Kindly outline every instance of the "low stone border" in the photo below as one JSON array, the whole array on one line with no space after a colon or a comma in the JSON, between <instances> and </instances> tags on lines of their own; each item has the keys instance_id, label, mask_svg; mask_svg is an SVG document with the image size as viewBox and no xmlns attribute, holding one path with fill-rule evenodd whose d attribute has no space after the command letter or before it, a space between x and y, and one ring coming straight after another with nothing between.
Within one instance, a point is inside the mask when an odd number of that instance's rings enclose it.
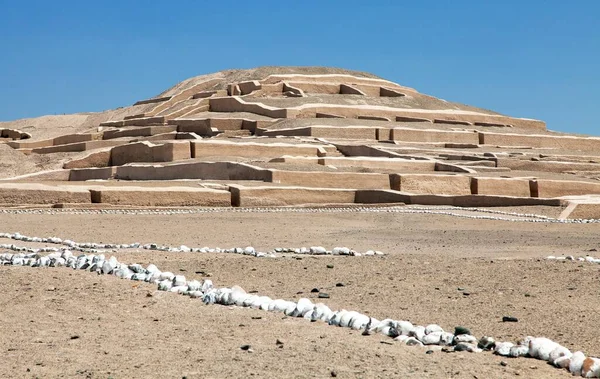
<instances>
[{"instance_id":1,"label":"low stone border","mask_svg":"<svg viewBox=\"0 0 600 379\"><path fill-rule=\"evenodd\" d=\"M257 257L263 257L276 258L286 254L313 255L369 256L384 255L384 253L380 251L371 250L361 253L346 247L334 247L331 251L321 246L290 248L277 247L267 252L261 252L250 246L244 248L238 247L226 249L205 247L199 248L193 248L183 245L176 247L152 243L148 244L142 244L138 242L127 244L101 243L87 242L77 242L67 239L63 239L56 237L34 237L23 235L19 233L4 233L0 232L0 238L4 238L33 243L45 243L49 244L64 245L60 248L53 248L49 247L35 248L20 246L12 244L0 244L0 248L8 249L13 251L30 253L51 252L57 252L71 250L95 254L106 253L110 250L114 252L120 249L137 249L152 250L179 253L221 253L240 254Z\"/></svg>"},{"instance_id":2,"label":"low stone border","mask_svg":"<svg viewBox=\"0 0 600 379\"><path fill-rule=\"evenodd\" d=\"M293 207L245 208L195 208L191 209L177 208L153 209L73 209L59 208L37 209L20 209L8 208L0 209L0 214L36 214L57 215L61 214L76 215L166 215L189 214L220 213L388 213L445 215L462 218L516 222L550 223L573 224L600 223L600 219L558 219L542 215L532 214L525 214L480 208L440 207L416 207L395 206L391 207L325 207L321 208ZM485 213L506 216L512 216L512 218L477 215L471 215L458 212Z\"/></svg>"},{"instance_id":3,"label":"low stone border","mask_svg":"<svg viewBox=\"0 0 600 379\"><path fill-rule=\"evenodd\" d=\"M582 257L575 257L571 255L567 255L569 256L547 256L546 259L548 260L567 261L580 262L584 262L600 264L600 258L595 258L590 256Z\"/></svg>"},{"instance_id":4,"label":"low stone border","mask_svg":"<svg viewBox=\"0 0 600 379\"><path fill-rule=\"evenodd\" d=\"M436 347L447 352L456 351L479 352L492 349L495 354L510 357L529 357L547 361L556 367L565 368L574 375L578 375L588 378L600 377L600 358L586 357L580 350L573 353L559 344L546 338L528 336L517 344L510 342L497 342L491 337L475 338L465 327L456 327L454 333L444 331L439 325L433 324L426 326L414 325L408 321L399 321L390 319L378 320L358 312L344 310L334 311L322 303L312 303L311 299L301 298L297 302L246 293L240 286L216 288L211 280L188 280L182 275L176 275L171 272L161 272L153 263L144 268L141 264L122 264L114 257L107 258L103 254L74 256L69 249L43 256L34 253L22 254L0 253L0 265L40 267L66 267L115 276L120 278L157 284L159 290L177 293L200 299L206 304L216 304L245 307L275 312L281 312L290 317L300 317L313 321L323 321L333 326L346 327L363 331L363 335L380 333L410 346L421 346Z\"/></svg>"}]
</instances>

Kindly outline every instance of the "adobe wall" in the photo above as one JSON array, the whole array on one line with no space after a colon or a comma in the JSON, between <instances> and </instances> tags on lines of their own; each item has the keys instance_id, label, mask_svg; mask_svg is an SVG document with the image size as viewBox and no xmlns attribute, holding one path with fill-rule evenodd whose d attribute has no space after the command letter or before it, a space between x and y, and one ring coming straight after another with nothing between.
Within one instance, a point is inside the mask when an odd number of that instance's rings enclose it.
<instances>
[{"instance_id":1,"label":"adobe wall","mask_svg":"<svg viewBox=\"0 0 600 379\"><path fill-rule=\"evenodd\" d=\"M373 127L340 127L318 126L310 126L309 129L310 136L322 138L333 138L356 139L362 139L377 140L377 128Z\"/></svg>"},{"instance_id":2,"label":"adobe wall","mask_svg":"<svg viewBox=\"0 0 600 379\"><path fill-rule=\"evenodd\" d=\"M158 134L173 132L177 130L176 126L169 125L161 126L153 126L133 128L128 129L110 130L105 131L102 138L105 140L124 137L152 136Z\"/></svg>"},{"instance_id":3,"label":"adobe wall","mask_svg":"<svg viewBox=\"0 0 600 379\"><path fill-rule=\"evenodd\" d=\"M444 205L462 207L493 207L516 206L542 205L549 206L561 206L563 202L559 199L545 199L526 197L494 196L495 195L443 195L427 194L421 195L404 193L393 190L356 190L356 203L398 203L428 205Z\"/></svg>"},{"instance_id":4,"label":"adobe wall","mask_svg":"<svg viewBox=\"0 0 600 379\"><path fill-rule=\"evenodd\" d=\"M322 145L272 143L263 144L252 142L238 142L240 143L226 141L206 140L200 141L192 141L192 157L196 158L200 157L215 156L259 157L266 158L286 155L319 156L323 154L323 148L327 153L335 148Z\"/></svg>"},{"instance_id":5,"label":"adobe wall","mask_svg":"<svg viewBox=\"0 0 600 379\"><path fill-rule=\"evenodd\" d=\"M381 169L392 170L397 172L408 171L421 171L425 172L430 171L435 171L435 161L419 160L408 160L396 158L355 157L327 157L319 159L319 164L325 165L329 165L337 167L359 167L375 169Z\"/></svg>"},{"instance_id":6,"label":"adobe wall","mask_svg":"<svg viewBox=\"0 0 600 379\"><path fill-rule=\"evenodd\" d=\"M144 137L143 140L151 142L154 141L161 141L184 140L197 140L202 139L202 137L192 132L170 132L168 133L158 134L148 137Z\"/></svg>"},{"instance_id":7,"label":"adobe wall","mask_svg":"<svg viewBox=\"0 0 600 379\"><path fill-rule=\"evenodd\" d=\"M483 144L505 146L530 146L536 148L561 148L563 149L596 152L600 150L600 138L592 137L560 136L538 135L526 135L503 133L498 133L480 132L480 143Z\"/></svg>"},{"instance_id":8,"label":"adobe wall","mask_svg":"<svg viewBox=\"0 0 600 379\"><path fill-rule=\"evenodd\" d=\"M193 103L180 109L172 110L168 110L159 115L164 116L166 121L179 117L184 117L190 114L209 111L210 107L208 99L200 99Z\"/></svg>"},{"instance_id":9,"label":"adobe wall","mask_svg":"<svg viewBox=\"0 0 600 379\"><path fill-rule=\"evenodd\" d=\"M405 94L401 92L391 88L385 87L381 86L383 87L380 87L380 91L379 96L382 97L401 97L406 96Z\"/></svg>"},{"instance_id":10,"label":"adobe wall","mask_svg":"<svg viewBox=\"0 0 600 379\"><path fill-rule=\"evenodd\" d=\"M144 126L163 125L166 121L165 116L150 116L152 117L134 118L136 119L123 120L123 124L119 126ZM102 123L101 126L105 126Z\"/></svg>"},{"instance_id":11,"label":"adobe wall","mask_svg":"<svg viewBox=\"0 0 600 379\"><path fill-rule=\"evenodd\" d=\"M76 181L99 180L107 180L113 178L116 172L116 167L105 167L103 168L81 168L71 169L68 180L71 181Z\"/></svg>"},{"instance_id":12,"label":"adobe wall","mask_svg":"<svg viewBox=\"0 0 600 379\"><path fill-rule=\"evenodd\" d=\"M286 82L286 86L290 86L297 89L302 91L303 93L329 94L340 94L340 85L335 83L331 83L321 82L322 83L315 82L293 81L289 81L291 82Z\"/></svg>"},{"instance_id":13,"label":"adobe wall","mask_svg":"<svg viewBox=\"0 0 600 379\"><path fill-rule=\"evenodd\" d=\"M133 106L148 104L163 102L171 99L171 96L166 96L164 97L160 97L143 100L138 101L132 105L135 105Z\"/></svg>"},{"instance_id":14,"label":"adobe wall","mask_svg":"<svg viewBox=\"0 0 600 379\"><path fill-rule=\"evenodd\" d=\"M270 129L257 128L255 132L256 136L311 136L312 130L310 126L306 127L301 127L281 129L269 130Z\"/></svg>"},{"instance_id":15,"label":"adobe wall","mask_svg":"<svg viewBox=\"0 0 600 379\"><path fill-rule=\"evenodd\" d=\"M354 203L367 204L410 204L410 195L393 190L378 190L370 189L362 190L356 190L355 199Z\"/></svg>"},{"instance_id":16,"label":"adobe wall","mask_svg":"<svg viewBox=\"0 0 600 379\"><path fill-rule=\"evenodd\" d=\"M62 152L78 152L90 150L100 148L117 146L127 144L129 141L119 141L105 140L107 141L99 140L101 141L96 141L73 143L69 144L52 146L31 149L32 153L42 154Z\"/></svg>"},{"instance_id":17,"label":"adobe wall","mask_svg":"<svg viewBox=\"0 0 600 379\"><path fill-rule=\"evenodd\" d=\"M567 162L549 161L538 161L524 160L505 158L497 158L497 167L504 167L509 168L512 170L533 171L550 172L562 173L568 171L600 171L600 164L594 163Z\"/></svg>"},{"instance_id":18,"label":"adobe wall","mask_svg":"<svg viewBox=\"0 0 600 379\"><path fill-rule=\"evenodd\" d=\"M31 141L24 142L18 141L10 141L6 143L6 144L14 149L30 149L46 147L53 146L53 139L45 139L47 140Z\"/></svg>"},{"instance_id":19,"label":"adobe wall","mask_svg":"<svg viewBox=\"0 0 600 379\"><path fill-rule=\"evenodd\" d=\"M428 129L394 128L390 129L390 140L410 142L431 142L458 143L479 144L479 138L477 132L473 131L451 131Z\"/></svg>"},{"instance_id":20,"label":"adobe wall","mask_svg":"<svg viewBox=\"0 0 600 379\"><path fill-rule=\"evenodd\" d=\"M285 82L283 82L281 88L281 92L286 95L288 96L292 95L296 97L304 97L306 96L303 90L298 87L297 87L292 84Z\"/></svg>"},{"instance_id":21,"label":"adobe wall","mask_svg":"<svg viewBox=\"0 0 600 379\"><path fill-rule=\"evenodd\" d=\"M232 197L232 205L238 207L271 206L280 206L310 204L323 204L354 203L355 191L346 189L314 188L288 187L247 187L231 185L230 190Z\"/></svg>"},{"instance_id":22,"label":"adobe wall","mask_svg":"<svg viewBox=\"0 0 600 379\"><path fill-rule=\"evenodd\" d=\"M86 134L80 134L64 135L57 137L53 139L53 145L62 145L81 142L93 141L102 140L102 133L88 133Z\"/></svg>"},{"instance_id":23,"label":"adobe wall","mask_svg":"<svg viewBox=\"0 0 600 379\"><path fill-rule=\"evenodd\" d=\"M248 81L236 83L239 88L241 92L241 95L245 95L261 89L261 84L259 81L255 80L250 80L252 81Z\"/></svg>"},{"instance_id":24,"label":"adobe wall","mask_svg":"<svg viewBox=\"0 0 600 379\"><path fill-rule=\"evenodd\" d=\"M90 190L92 203L99 203L116 205L139 206L198 206L221 207L227 207L231 206L231 195L229 191L224 191L201 188L183 187L166 187L162 188L144 187L110 187L102 188L98 187Z\"/></svg>"},{"instance_id":25,"label":"adobe wall","mask_svg":"<svg viewBox=\"0 0 600 379\"><path fill-rule=\"evenodd\" d=\"M389 117L375 116L363 116L359 115L358 117L357 115L357 119L365 120L380 121L390 122L393 120Z\"/></svg>"},{"instance_id":26,"label":"adobe wall","mask_svg":"<svg viewBox=\"0 0 600 379\"><path fill-rule=\"evenodd\" d=\"M68 203L90 203L90 194L88 190L70 186L53 186L41 184L23 183L2 183L0 186L0 204L45 204Z\"/></svg>"},{"instance_id":27,"label":"adobe wall","mask_svg":"<svg viewBox=\"0 0 600 379\"><path fill-rule=\"evenodd\" d=\"M404 192L419 194L465 195L471 195L471 177L462 175L447 175L425 174L392 174L390 177L391 189Z\"/></svg>"},{"instance_id":28,"label":"adobe wall","mask_svg":"<svg viewBox=\"0 0 600 379\"><path fill-rule=\"evenodd\" d=\"M512 118L507 116L452 110L427 110L396 108L381 106L359 105L330 105L318 103L311 103L287 109L288 118L297 117L316 117L316 113L332 113L347 118L358 118L358 116L374 116L387 118L393 120L412 118L419 119L436 120L436 122L453 123L462 123L467 122L471 124L478 122L501 123L527 128L542 130L546 130L545 122L536 120ZM269 107L273 109L278 108Z\"/></svg>"},{"instance_id":29,"label":"adobe wall","mask_svg":"<svg viewBox=\"0 0 600 379\"><path fill-rule=\"evenodd\" d=\"M210 124L209 119L185 119L181 118L168 121L171 124L175 124L178 132L192 132L202 136L212 136L213 134Z\"/></svg>"},{"instance_id":30,"label":"adobe wall","mask_svg":"<svg viewBox=\"0 0 600 379\"><path fill-rule=\"evenodd\" d=\"M390 189L390 179L388 174L369 173L337 172L325 172L317 171L313 172L307 171L289 171L271 170L272 174L272 182L292 186L327 188L368 189Z\"/></svg>"},{"instance_id":31,"label":"adobe wall","mask_svg":"<svg viewBox=\"0 0 600 379\"><path fill-rule=\"evenodd\" d=\"M236 96L228 96L230 97L210 98L210 111L217 112L248 112L275 118L288 118L288 115L293 116L294 112L287 109L271 107L265 105L261 103L248 103Z\"/></svg>"},{"instance_id":32,"label":"adobe wall","mask_svg":"<svg viewBox=\"0 0 600 379\"><path fill-rule=\"evenodd\" d=\"M391 128L377 128L376 137L377 140L380 141L387 141L391 140Z\"/></svg>"},{"instance_id":33,"label":"adobe wall","mask_svg":"<svg viewBox=\"0 0 600 379\"><path fill-rule=\"evenodd\" d=\"M102 139L102 133L84 133L82 134L77 134L65 135L50 139L35 141L31 141L23 142L19 141L7 142L8 145L15 149L33 149L47 147L84 142L100 140Z\"/></svg>"},{"instance_id":34,"label":"adobe wall","mask_svg":"<svg viewBox=\"0 0 600 379\"><path fill-rule=\"evenodd\" d=\"M595 183L578 181L554 180L539 179L535 180L532 180L532 191L536 193L539 198L551 198L565 196L596 194L600 194L600 183Z\"/></svg>"},{"instance_id":35,"label":"adobe wall","mask_svg":"<svg viewBox=\"0 0 600 379\"><path fill-rule=\"evenodd\" d=\"M165 165L138 165L134 164L117 167L114 175L116 179L129 180L167 180L190 179L217 180L240 180L271 181L271 171L242 163L228 162L187 162Z\"/></svg>"},{"instance_id":36,"label":"adobe wall","mask_svg":"<svg viewBox=\"0 0 600 379\"><path fill-rule=\"evenodd\" d=\"M460 173L476 173L477 171L471 168L459 165L446 163L438 161L437 161L435 165L435 171L453 172Z\"/></svg>"},{"instance_id":37,"label":"adobe wall","mask_svg":"<svg viewBox=\"0 0 600 379\"><path fill-rule=\"evenodd\" d=\"M66 162L63 166L64 169L82 168L95 167L106 167L110 165L110 158L111 154L110 150L101 151L92 153L82 158L73 160Z\"/></svg>"},{"instance_id":38,"label":"adobe wall","mask_svg":"<svg viewBox=\"0 0 600 379\"><path fill-rule=\"evenodd\" d=\"M372 146L364 145L360 145L346 144L335 143L336 148L344 155L350 157L375 157L398 158L402 158L401 155L393 152L384 150ZM422 159L425 160L430 160L428 159Z\"/></svg>"},{"instance_id":39,"label":"adobe wall","mask_svg":"<svg viewBox=\"0 0 600 379\"><path fill-rule=\"evenodd\" d=\"M494 178L480 177L471 179L471 193L481 195L496 195L520 197L530 197L531 194L530 189L530 183L529 179L503 178Z\"/></svg>"},{"instance_id":40,"label":"adobe wall","mask_svg":"<svg viewBox=\"0 0 600 379\"><path fill-rule=\"evenodd\" d=\"M169 162L177 160L187 159L191 158L191 150L189 141L171 142L160 144L155 144L145 141L133 143L116 147L111 150L111 165L118 166L133 162Z\"/></svg>"},{"instance_id":41,"label":"adobe wall","mask_svg":"<svg viewBox=\"0 0 600 379\"><path fill-rule=\"evenodd\" d=\"M269 160L269 162L278 163L287 163L302 164L302 165L309 164L307 165L314 164L319 164L320 157L305 157L287 156L283 156L281 157L277 157Z\"/></svg>"},{"instance_id":42,"label":"adobe wall","mask_svg":"<svg viewBox=\"0 0 600 379\"><path fill-rule=\"evenodd\" d=\"M167 101L163 102L159 104L149 112L146 114L151 115L156 115L161 112L173 106L177 103L184 100L191 98L195 94L207 89L211 86L220 82L220 79L210 79L203 82L197 84L187 89L181 91L175 94Z\"/></svg>"},{"instance_id":43,"label":"adobe wall","mask_svg":"<svg viewBox=\"0 0 600 379\"><path fill-rule=\"evenodd\" d=\"M310 83L334 83L338 85L342 83L351 84L380 85L383 86L408 90L417 91L411 88L402 86L396 83L383 79L359 77L345 74L328 74L316 75L294 74L275 74L269 76L261 81L262 84L272 84L281 81L290 81L294 82L298 81Z\"/></svg>"},{"instance_id":44,"label":"adobe wall","mask_svg":"<svg viewBox=\"0 0 600 379\"><path fill-rule=\"evenodd\" d=\"M227 90L205 90L197 93L192 96L193 99L201 99L210 97L214 95L215 96L227 96Z\"/></svg>"},{"instance_id":45,"label":"adobe wall","mask_svg":"<svg viewBox=\"0 0 600 379\"><path fill-rule=\"evenodd\" d=\"M339 94L356 95L366 96L366 94L362 91L356 87L346 84L340 84L339 89L340 87Z\"/></svg>"}]
</instances>

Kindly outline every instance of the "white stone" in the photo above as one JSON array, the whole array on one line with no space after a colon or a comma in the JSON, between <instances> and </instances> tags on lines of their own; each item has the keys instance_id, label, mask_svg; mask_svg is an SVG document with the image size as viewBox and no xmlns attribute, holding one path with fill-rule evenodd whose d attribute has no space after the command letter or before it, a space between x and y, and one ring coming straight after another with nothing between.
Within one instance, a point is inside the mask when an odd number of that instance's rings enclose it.
<instances>
[{"instance_id":1,"label":"white stone","mask_svg":"<svg viewBox=\"0 0 600 379\"><path fill-rule=\"evenodd\" d=\"M189 291L200 291L202 287L202 284L197 280L192 280L187 282L187 286Z\"/></svg>"},{"instance_id":2,"label":"white stone","mask_svg":"<svg viewBox=\"0 0 600 379\"><path fill-rule=\"evenodd\" d=\"M366 315L358 313L351 321L349 325L350 328L357 330L361 330L365 328L369 322L370 321L370 317Z\"/></svg>"},{"instance_id":3,"label":"white stone","mask_svg":"<svg viewBox=\"0 0 600 379\"><path fill-rule=\"evenodd\" d=\"M175 275L173 279L173 285L177 287L177 286L181 286L186 285L187 282L185 276L181 275Z\"/></svg>"},{"instance_id":4,"label":"white stone","mask_svg":"<svg viewBox=\"0 0 600 379\"><path fill-rule=\"evenodd\" d=\"M443 330L439 325L435 324L430 324L425 327L425 334L429 334L435 332L443 332Z\"/></svg>"},{"instance_id":5,"label":"white stone","mask_svg":"<svg viewBox=\"0 0 600 379\"><path fill-rule=\"evenodd\" d=\"M417 338L418 340L422 340L425 335L425 327L417 325L418 326L414 326L412 330L409 332L409 336Z\"/></svg>"},{"instance_id":6,"label":"white stone","mask_svg":"<svg viewBox=\"0 0 600 379\"><path fill-rule=\"evenodd\" d=\"M560 346L559 344L546 338L541 337L539 338L534 338L530 339L529 344L529 354L531 357L546 361L549 361L550 353L556 348Z\"/></svg>"},{"instance_id":7,"label":"white stone","mask_svg":"<svg viewBox=\"0 0 600 379\"><path fill-rule=\"evenodd\" d=\"M201 290L204 292L206 292L213 288L213 284L211 280L207 279L205 279L202 284L202 286Z\"/></svg>"},{"instance_id":8,"label":"white stone","mask_svg":"<svg viewBox=\"0 0 600 379\"><path fill-rule=\"evenodd\" d=\"M509 342L497 342L494 351L497 354L503 356L509 356L510 354L510 350L514 345L513 343Z\"/></svg>"},{"instance_id":9,"label":"white stone","mask_svg":"<svg viewBox=\"0 0 600 379\"><path fill-rule=\"evenodd\" d=\"M418 340L414 337L409 337L404 341L406 345L411 346L423 346L423 343Z\"/></svg>"},{"instance_id":10,"label":"white stone","mask_svg":"<svg viewBox=\"0 0 600 379\"><path fill-rule=\"evenodd\" d=\"M441 340L441 337L443 332L436 331L425 335L424 334L423 338L419 340L425 345L435 345L440 344Z\"/></svg>"},{"instance_id":11,"label":"white stone","mask_svg":"<svg viewBox=\"0 0 600 379\"><path fill-rule=\"evenodd\" d=\"M454 338L454 342L457 343L477 343L477 338L471 335L466 334L462 334L460 335L456 335Z\"/></svg>"},{"instance_id":12,"label":"white stone","mask_svg":"<svg viewBox=\"0 0 600 379\"><path fill-rule=\"evenodd\" d=\"M573 354L569 360L569 364L568 369L570 373L574 376L581 376L584 361L586 357L585 356L583 352L579 351L578 351L574 353Z\"/></svg>"},{"instance_id":13,"label":"white stone","mask_svg":"<svg viewBox=\"0 0 600 379\"><path fill-rule=\"evenodd\" d=\"M511 347L509 351L509 356L512 357L517 357L526 356L529 352L529 347L526 345L518 345Z\"/></svg>"},{"instance_id":14,"label":"white stone","mask_svg":"<svg viewBox=\"0 0 600 379\"><path fill-rule=\"evenodd\" d=\"M572 355L571 351L565 347L560 345L556 347L550 352L548 361L554 364L555 361L560 358L565 356L570 358Z\"/></svg>"},{"instance_id":15,"label":"white stone","mask_svg":"<svg viewBox=\"0 0 600 379\"><path fill-rule=\"evenodd\" d=\"M158 290L165 291L169 291L172 287L172 281L167 279L163 280L158 283Z\"/></svg>"},{"instance_id":16,"label":"white stone","mask_svg":"<svg viewBox=\"0 0 600 379\"><path fill-rule=\"evenodd\" d=\"M108 274L112 273L116 266L116 264L115 264L109 260L110 261L104 261L104 262L101 267L101 272L104 274Z\"/></svg>"},{"instance_id":17,"label":"white stone","mask_svg":"<svg viewBox=\"0 0 600 379\"><path fill-rule=\"evenodd\" d=\"M584 362L581 375L585 378L599 378L600 376L600 359L591 357L588 357Z\"/></svg>"},{"instance_id":18,"label":"white stone","mask_svg":"<svg viewBox=\"0 0 600 379\"><path fill-rule=\"evenodd\" d=\"M171 272L161 272L159 278L162 282L162 280L168 280L172 281L175 277L175 276L176 275Z\"/></svg>"}]
</instances>

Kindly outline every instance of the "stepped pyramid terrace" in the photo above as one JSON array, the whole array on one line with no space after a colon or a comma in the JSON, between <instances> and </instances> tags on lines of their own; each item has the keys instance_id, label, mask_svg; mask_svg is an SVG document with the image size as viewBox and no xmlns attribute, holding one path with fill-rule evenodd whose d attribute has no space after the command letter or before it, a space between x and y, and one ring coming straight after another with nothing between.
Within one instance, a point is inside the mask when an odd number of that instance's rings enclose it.
<instances>
[{"instance_id":1,"label":"stepped pyramid terrace","mask_svg":"<svg viewBox=\"0 0 600 379\"><path fill-rule=\"evenodd\" d=\"M568 135L547 130L544 121L512 117L487 110L445 101L370 74L338 69L266 67L251 70L231 70L190 78L152 98L139 100L134 105L100 113L58 116L0 124L4 154L12 158L13 166L25 168L26 174L11 176L10 163L0 182L0 203L10 205L42 204L67 207L162 206L219 206L226 207L291 206L307 204L407 204L481 207L537 205L562 208L560 218L600 218L597 196L600 192L600 137Z\"/></svg>"}]
</instances>

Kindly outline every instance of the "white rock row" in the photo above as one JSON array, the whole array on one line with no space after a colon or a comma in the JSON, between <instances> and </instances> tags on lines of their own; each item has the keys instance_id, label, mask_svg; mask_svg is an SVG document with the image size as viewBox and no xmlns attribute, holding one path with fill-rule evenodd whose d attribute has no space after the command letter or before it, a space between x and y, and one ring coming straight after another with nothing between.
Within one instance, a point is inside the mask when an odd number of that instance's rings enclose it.
<instances>
[{"instance_id":1,"label":"white rock row","mask_svg":"<svg viewBox=\"0 0 600 379\"><path fill-rule=\"evenodd\" d=\"M557 367L566 369L574 375L590 378L600 378L600 358L587 357L580 351L572 353L566 348L548 338L528 336L516 345L511 342L496 342L490 337L482 337L479 341L473 336L467 334L455 335L444 331L439 325L433 324L425 326L414 325L408 321L387 319L381 321L355 311L340 310L335 312L322 303L314 304L309 298L300 298L297 302L249 294L239 286L215 288L211 280L188 280L182 275L176 275L171 272L162 272L152 263L145 268L138 264L125 264L120 262L113 256L107 259L103 254L96 255L92 254L74 256L71 251L52 252L46 256L30 253L0 253L0 265L43 267L70 267L74 269L87 270L124 279L144 281L156 284L159 290L181 294L200 299L207 304L247 307L273 312L279 312L291 317L302 317L312 321L323 321L333 326L346 327L356 330L363 330L363 334L381 333L409 346L437 345L456 351L479 352L492 349L495 354L510 357L529 357L546 361Z\"/></svg>"},{"instance_id":2,"label":"white rock row","mask_svg":"<svg viewBox=\"0 0 600 379\"><path fill-rule=\"evenodd\" d=\"M575 257L571 255L565 256L553 256L551 255L546 257L546 260L568 261L577 262L586 262L591 263L600 264L600 258L595 258L590 256L580 257Z\"/></svg>"},{"instance_id":3,"label":"white rock row","mask_svg":"<svg viewBox=\"0 0 600 379\"><path fill-rule=\"evenodd\" d=\"M534 337L528 336L516 346L510 342L504 342L496 343L494 351L498 355L514 357L529 357L545 361L557 367L567 369L572 375L587 378L600 378L600 359L593 357L587 357L580 351L573 353L565 347L547 338L541 337Z\"/></svg>"},{"instance_id":4,"label":"white rock row","mask_svg":"<svg viewBox=\"0 0 600 379\"><path fill-rule=\"evenodd\" d=\"M185 209L150 209L136 210L118 209L96 210L54 209L29 209L25 210L7 209L0 209L0 213L15 214L47 214L51 215L66 214L95 214L102 215L106 214L133 215L166 215L212 213L341 213L392 213L415 214L435 214L462 218L516 222L553 223L570 224L599 223L600 219L557 219L546 216L533 214L524 214L477 208L441 207L412 207L397 206L376 208L370 207L353 206L337 208L279 208L275 207L263 208L207 208ZM501 215L514 218L465 214L465 212L471 212Z\"/></svg>"},{"instance_id":5,"label":"white rock row","mask_svg":"<svg viewBox=\"0 0 600 379\"><path fill-rule=\"evenodd\" d=\"M268 252L260 252L250 245L244 248L239 247L227 249L203 247L201 248L193 248L183 245L177 247L167 246L162 246L154 243L146 244L141 244L138 242L130 244L98 243L87 242L81 243L70 240L63 240L57 237L51 237L45 238L25 236L19 233L0 233L0 238L12 239L27 242L34 242L64 245L67 247L55 248L50 247L36 248L24 247L11 244L1 244L0 247L8 250L31 253L52 252L58 252L67 249L95 254L106 253L108 248L114 251L121 249L137 249L154 250L177 253L222 253L239 254L257 257L263 257L276 258L285 253L315 255L331 255L364 256L384 255L384 252L369 250L364 253L360 253L346 247L336 247L330 250L320 246L315 247L287 248L277 247Z\"/></svg>"}]
</instances>

